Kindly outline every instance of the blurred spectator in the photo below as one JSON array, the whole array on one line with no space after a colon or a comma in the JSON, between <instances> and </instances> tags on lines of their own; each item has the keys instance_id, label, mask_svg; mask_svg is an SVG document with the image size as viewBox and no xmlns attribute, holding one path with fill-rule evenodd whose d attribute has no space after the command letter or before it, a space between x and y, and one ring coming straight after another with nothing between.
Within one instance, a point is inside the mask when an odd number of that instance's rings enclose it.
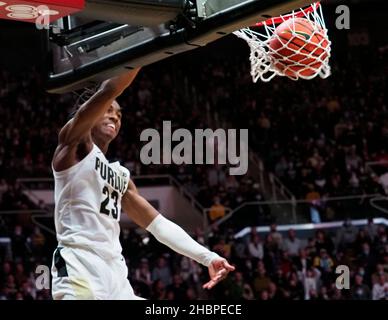
<instances>
[{"instance_id":1,"label":"blurred spectator","mask_svg":"<svg viewBox=\"0 0 388 320\"><path fill-rule=\"evenodd\" d=\"M351 288L351 293L350 295L352 300L370 300L371 298L371 292L369 288L366 284L363 283L363 278L361 275L357 274L355 277L355 283Z\"/></svg>"},{"instance_id":2,"label":"blurred spectator","mask_svg":"<svg viewBox=\"0 0 388 320\"><path fill-rule=\"evenodd\" d=\"M384 276L383 274L379 276L378 281L378 282L373 285L372 294L373 301L374 300L388 300L388 282L386 279L385 274Z\"/></svg>"},{"instance_id":3,"label":"blurred spectator","mask_svg":"<svg viewBox=\"0 0 388 320\"><path fill-rule=\"evenodd\" d=\"M387 274L388 272L388 247L383 255L382 260L382 264L384 268L384 270Z\"/></svg>"},{"instance_id":4,"label":"blurred spectator","mask_svg":"<svg viewBox=\"0 0 388 320\"><path fill-rule=\"evenodd\" d=\"M261 241L260 236L257 234L253 235L252 235L250 240L248 244L248 251L251 257L254 258L254 262L253 263L257 264L257 260L262 260L264 256L264 250L263 245Z\"/></svg>"},{"instance_id":5,"label":"blurred spectator","mask_svg":"<svg viewBox=\"0 0 388 320\"><path fill-rule=\"evenodd\" d=\"M17 286L16 284L14 275L11 274L7 276L5 283L5 287L8 294L10 296L15 298L15 296L17 292Z\"/></svg>"},{"instance_id":6,"label":"blurred spectator","mask_svg":"<svg viewBox=\"0 0 388 320\"><path fill-rule=\"evenodd\" d=\"M309 268L306 273L303 277L304 288L305 296L305 300L309 300L314 297L317 297L317 291L319 288L320 272L315 268Z\"/></svg>"},{"instance_id":7,"label":"blurred spectator","mask_svg":"<svg viewBox=\"0 0 388 320\"><path fill-rule=\"evenodd\" d=\"M309 257L305 248L301 248L299 252L299 256L296 260L295 265L296 263L296 269L302 274L306 274L307 270L310 269L313 263L310 257Z\"/></svg>"},{"instance_id":8,"label":"blurred spectator","mask_svg":"<svg viewBox=\"0 0 388 320\"><path fill-rule=\"evenodd\" d=\"M189 300L189 301L193 300L197 300L198 298L198 297L194 289L192 288L188 288L186 291L185 300Z\"/></svg>"},{"instance_id":9,"label":"blurred spectator","mask_svg":"<svg viewBox=\"0 0 388 320\"><path fill-rule=\"evenodd\" d=\"M41 231L39 227L35 227L33 233L30 238L31 244L31 249L34 256L36 256L41 257L44 252L43 251L45 246L46 240L44 235Z\"/></svg>"},{"instance_id":10,"label":"blurred spectator","mask_svg":"<svg viewBox=\"0 0 388 320\"><path fill-rule=\"evenodd\" d=\"M375 248L376 252L383 252L388 244L388 238L387 234L386 227L381 225L381 226L378 227L378 233L373 244L374 248Z\"/></svg>"},{"instance_id":11,"label":"blurred spectator","mask_svg":"<svg viewBox=\"0 0 388 320\"><path fill-rule=\"evenodd\" d=\"M16 225L14 229L14 232L12 236L12 249L13 255L15 259L19 258L20 259L22 258L26 249L26 238L20 225Z\"/></svg>"},{"instance_id":12,"label":"blurred spectator","mask_svg":"<svg viewBox=\"0 0 388 320\"><path fill-rule=\"evenodd\" d=\"M152 281L155 281L160 280L164 286L164 287L170 285L172 282L171 270L170 269L167 265L166 259L163 257L159 257L157 261L155 266L152 271ZM159 287L155 289L159 292L160 287L162 286L158 285Z\"/></svg>"},{"instance_id":13,"label":"blurred spectator","mask_svg":"<svg viewBox=\"0 0 388 320\"><path fill-rule=\"evenodd\" d=\"M285 297L286 299L295 300L303 300L304 298L303 291L304 293L304 288L302 284L298 278L298 276L296 272L292 272L289 277L287 286L285 288Z\"/></svg>"},{"instance_id":14,"label":"blurred spectator","mask_svg":"<svg viewBox=\"0 0 388 320\"><path fill-rule=\"evenodd\" d=\"M350 219L346 219L344 223L342 228L338 230L337 237L337 243L339 246L339 248L343 248L343 247L347 246L355 241L356 235L357 232Z\"/></svg>"},{"instance_id":15,"label":"blurred spectator","mask_svg":"<svg viewBox=\"0 0 388 320\"><path fill-rule=\"evenodd\" d=\"M272 239L279 249L283 247L283 237L281 233L277 231L277 225L275 224L271 224L270 229L270 234Z\"/></svg>"},{"instance_id":16,"label":"blurred spectator","mask_svg":"<svg viewBox=\"0 0 388 320\"><path fill-rule=\"evenodd\" d=\"M180 266L181 275L184 281L191 281L194 283L198 283L202 270L200 266L194 261L193 260L186 257L182 257L181 259Z\"/></svg>"},{"instance_id":17,"label":"blurred spectator","mask_svg":"<svg viewBox=\"0 0 388 320\"><path fill-rule=\"evenodd\" d=\"M354 245L354 250L355 248L356 252L362 252L362 248L364 243L366 243L369 245L373 244L372 243L372 239L369 236L366 230L367 229L360 229L358 232Z\"/></svg>"},{"instance_id":18,"label":"blurred spectator","mask_svg":"<svg viewBox=\"0 0 388 320\"><path fill-rule=\"evenodd\" d=\"M187 284L183 282L183 280L180 274L174 274L173 276L173 280L171 285L167 286L167 291L169 291L173 292L175 301L176 300L184 300L186 296L187 290Z\"/></svg>"},{"instance_id":19,"label":"blurred spectator","mask_svg":"<svg viewBox=\"0 0 388 320\"><path fill-rule=\"evenodd\" d=\"M166 300L167 298L167 293L165 287L165 286L162 280L158 279L153 284L152 288L152 292L151 299L154 300Z\"/></svg>"},{"instance_id":20,"label":"blurred spectator","mask_svg":"<svg viewBox=\"0 0 388 320\"><path fill-rule=\"evenodd\" d=\"M288 236L284 241L284 249L288 252L291 257L294 257L298 255L300 250L302 247L302 241L296 237L296 233L294 229L290 229L288 232Z\"/></svg>"},{"instance_id":21,"label":"blurred spectator","mask_svg":"<svg viewBox=\"0 0 388 320\"><path fill-rule=\"evenodd\" d=\"M384 269L384 265L380 263L376 265L376 272L373 273L371 277L372 283L373 284L377 283L381 275L383 275L385 278L387 282L388 280L388 271L387 273Z\"/></svg>"},{"instance_id":22,"label":"blurred spectator","mask_svg":"<svg viewBox=\"0 0 388 320\"><path fill-rule=\"evenodd\" d=\"M21 289L23 294L24 300L34 300L36 297L36 290L34 281L28 280L22 284Z\"/></svg>"},{"instance_id":23,"label":"blurred spectator","mask_svg":"<svg viewBox=\"0 0 388 320\"><path fill-rule=\"evenodd\" d=\"M235 259L237 265L240 266L244 265L245 261L246 257L247 259L247 254L249 254L246 244L243 239L244 238L239 238L234 241L232 248L233 255ZM251 234L250 239L252 239L253 235L252 236Z\"/></svg>"},{"instance_id":24,"label":"blurred spectator","mask_svg":"<svg viewBox=\"0 0 388 320\"><path fill-rule=\"evenodd\" d=\"M343 294L342 293L343 290L337 289L334 283L333 288L332 300L343 300L344 298Z\"/></svg>"},{"instance_id":25,"label":"blurred spectator","mask_svg":"<svg viewBox=\"0 0 388 320\"><path fill-rule=\"evenodd\" d=\"M277 286L274 282L270 282L268 286L268 291L269 299L272 300L281 300L283 297L281 293L279 291Z\"/></svg>"},{"instance_id":26,"label":"blurred spectator","mask_svg":"<svg viewBox=\"0 0 388 320\"><path fill-rule=\"evenodd\" d=\"M280 255L277 265L278 265L280 270L281 270L283 275L287 276L291 271L293 266L293 263L290 257L289 256L288 251L284 250L283 250Z\"/></svg>"},{"instance_id":27,"label":"blurred spectator","mask_svg":"<svg viewBox=\"0 0 388 320\"><path fill-rule=\"evenodd\" d=\"M269 300L269 294L268 290L262 290L259 294L259 300L265 301Z\"/></svg>"},{"instance_id":28,"label":"blurred spectator","mask_svg":"<svg viewBox=\"0 0 388 320\"><path fill-rule=\"evenodd\" d=\"M143 282L145 285L150 286L152 283L151 276L151 272L150 272L148 260L146 258L142 258L140 262L140 266L137 268L136 269L134 275L134 279L137 281Z\"/></svg>"},{"instance_id":29,"label":"blurred spectator","mask_svg":"<svg viewBox=\"0 0 388 320\"><path fill-rule=\"evenodd\" d=\"M213 250L219 254L227 259L231 256L231 252L232 248L230 241L226 241L225 237L223 237L213 246Z\"/></svg>"},{"instance_id":30,"label":"blurred spectator","mask_svg":"<svg viewBox=\"0 0 388 320\"><path fill-rule=\"evenodd\" d=\"M330 254L332 254L334 251L334 244L332 240L329 236L327 236L324 230L319 230L316 232L315 239L315 244L316 252L318 253L322 250L320 249L324 249Z\"/></svg>"},{"instance_id":31,"label":"blurred spectator","mask_svg":"<svg viewBox=\"0 0 388 320\"><path fill-rule=\"evenodd\" d=\"M375 254L371 251L370 245L368 243L364 243L362 246L362 250L358 257L358 264L364 267L367 274L370 275L374 268L373 267L376 263L376 258Z\"/></svg>"},{"instance_id":32,"label":"blurred spectator","mask_svg":"<svg viewBox=\"0 0 388 320\"><path fill-rule=\"evenodd\" d=\"M276 270L271 276L271 280L280 288L285 288L287 284L287 275L291 273L282 271L286 268L282 268L282 266L279 266Z\"/></svg>"},{"instance_id":33,"label":"blurred spectator","mask_svg":"<svg viewBox=\"0 0 388 320\"><path fill-rule=\"evenodd\" d=\"M251 286L244 280L244 276L241 272L237 271L228 279L227 278L224 284L225 290L226 291L225 298L229 300L252 300L254 299L254 295Z\"/></svg>"},{"instance_id":34,"label":"blurred spectator","mask_svg":"<svg viewBox=\"0 0 388 320\"><path fill-rule=\"evenodd\" d=\"M263 290L267 290L271 281L270 277L267 274L267 273L266 269L264 265L260 260L257 265L257 273L253 280L254 291L258 296Z\"/></svg>"},{"instance_id":35,"label":"blurred spectator","mask_svg":"<svg viewBox=\"0 0 388 320\"><path fill-rule=\"evenodd\" d=\"M225 207L220 203L220 199L219 197L215 197L214 200L214 202L210 209L209 214L210 219L213 223L214 222L219 219L224 217L225 215Z\"/></svg>"},{"instance_id":36,"label":"blurred spectator","mask_svg":"<svg viewBox=\"0 0 388 320\"><path fill-rule=\"evenodd\" d=\"M373 218L368 218L368 225L366 226L366 230L368 235L371 240L374 240L377 235L378 227L374 222Z\"/></svg>"},{"instance_id":37,"label":"blurred spectator","mask_svg":"<svg viewBox=\"0 0 388 320\"><path fill-rule=\"evenodd\" d=\"M326 286L322 286L320 289L318 297L318 300L330 300L330 297Z\"/></svg>"},{"instance_id":38,"label":"blurred spectator","mask_svg":"<svg viewBox=\"0 0 388 320\"><path fill-rule=\"evenodd\" d=\"M25 272L23 264L19 262L20 263L17 263L15 267L15 271L14 275L17 286L18 287L20 288L24 282L25 282L28 280L26 275Z\"/></svg>"},{"instance_id":39,"label":"blurred spectator","mask_svg":"<svg viewBox=\"0 0 388 320\"><path fill-rule=\"evenodd\" d=\"M330 272L332 269L334 265L333 259L330 257L326 249L322 248L319 255L315 257L313 262L313 266L317 268L322 272Z\"/></svg>"}]
</instances>

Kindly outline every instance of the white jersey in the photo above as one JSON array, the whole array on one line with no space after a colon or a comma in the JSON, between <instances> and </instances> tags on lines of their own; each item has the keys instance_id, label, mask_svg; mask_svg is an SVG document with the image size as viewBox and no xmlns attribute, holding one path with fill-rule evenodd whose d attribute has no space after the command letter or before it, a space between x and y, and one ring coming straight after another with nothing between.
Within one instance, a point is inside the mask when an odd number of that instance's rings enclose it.
<instances>
[{"instance_id":1,"label":"white jersey","mask_svg":"<svg viewBox=\"0 0 388 320\"><path fill-rule=\"evenodd\" d=\"M110 259L121 255L122 248L119 241L120 229L119 223L121 211L121 199L127 188L130 176L129 171L118 162L110 163L98 147L93 143L93 149L83 160L66 170L59 172L53 170L55 179L55 225L59 246L68 247L80 247L94 252L103 258Z\"/></svg>"}]
</instances>

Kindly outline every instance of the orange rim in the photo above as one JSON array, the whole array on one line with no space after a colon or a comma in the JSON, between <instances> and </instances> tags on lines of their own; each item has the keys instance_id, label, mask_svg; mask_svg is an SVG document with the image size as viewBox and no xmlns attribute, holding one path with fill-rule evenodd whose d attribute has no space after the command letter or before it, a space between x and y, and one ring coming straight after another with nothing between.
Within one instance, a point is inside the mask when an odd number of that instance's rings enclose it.
<instances>
[{"instance_id":1,"label":"orange rim","mask_svg":"<svg viewBox=\"0 0 388 320\"><path fill-rule=\"evenodd\" d=\"M292 13L277 17L267 19L267 20L259 22L255 24L255 27L261 27L265 25L275 25L280 24L285 21L295 17L302 17L307 15L312 12L316 11L320 6L320 2L317 2L309 6L304 9L301 9L297 12Z\"/></svg>"}]
</instances>

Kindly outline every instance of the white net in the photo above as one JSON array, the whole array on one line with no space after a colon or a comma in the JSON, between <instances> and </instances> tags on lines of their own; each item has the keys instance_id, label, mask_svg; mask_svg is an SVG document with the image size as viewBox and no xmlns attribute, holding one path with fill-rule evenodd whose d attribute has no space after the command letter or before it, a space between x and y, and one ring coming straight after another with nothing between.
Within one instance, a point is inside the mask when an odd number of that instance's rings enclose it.
<instances>
[{"instance_id":1,"label":"white net","mask_svg":"<svg viewBox=\"0 0 388 320\"><path fill-rule=\"evenodd\" d=\"M322 78L327 78L331 73L329 62L331 54L331 43L328 37L328 31L326 27L320 3L315 3L306 9L300 9L274 19L270 19L251 28L247 28L234 32L235 35L245 40L248 44L250 48L251 74L255 83L260 79L265 82L268 82L276 76L285 76L293 80L297 80L300 78L308 80L314 78L319 75ZM286 37L282 36L286 30L288 34Z\"/></svg>"}]
</instances>

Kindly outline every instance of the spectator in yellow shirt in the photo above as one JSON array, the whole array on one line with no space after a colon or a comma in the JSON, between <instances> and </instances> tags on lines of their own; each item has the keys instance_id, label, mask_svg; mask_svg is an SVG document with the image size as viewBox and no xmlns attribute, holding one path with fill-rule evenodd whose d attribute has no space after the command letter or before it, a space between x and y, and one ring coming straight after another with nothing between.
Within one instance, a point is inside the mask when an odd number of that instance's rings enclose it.
<instances>
[{"instance_id":1,"label":"spectator in yellow shirt","mask_svg":"<svg viewBox=\"0 0 388 320\"><path fill-rule=\"evenodd\" d=\"M209 216L211 221L213 222L225 216L225 208L220 202L220 201L219 197L215 197L214 200L214 202L210 209Z\"/></svg>"},{"instance_id":2,"label":"spectator in yellow shirt","mask_svg":"<svg viewBox=\"0 0 388 320\"><path fill-rule=\"evenodd\" d=\"M320 255L315 257L313 262L313 266L320 269L323 272L329 272L331 271L334 265L333 259L328 254L326 249L321 249L320 251Z\"/></svg>"}]
</instances>

